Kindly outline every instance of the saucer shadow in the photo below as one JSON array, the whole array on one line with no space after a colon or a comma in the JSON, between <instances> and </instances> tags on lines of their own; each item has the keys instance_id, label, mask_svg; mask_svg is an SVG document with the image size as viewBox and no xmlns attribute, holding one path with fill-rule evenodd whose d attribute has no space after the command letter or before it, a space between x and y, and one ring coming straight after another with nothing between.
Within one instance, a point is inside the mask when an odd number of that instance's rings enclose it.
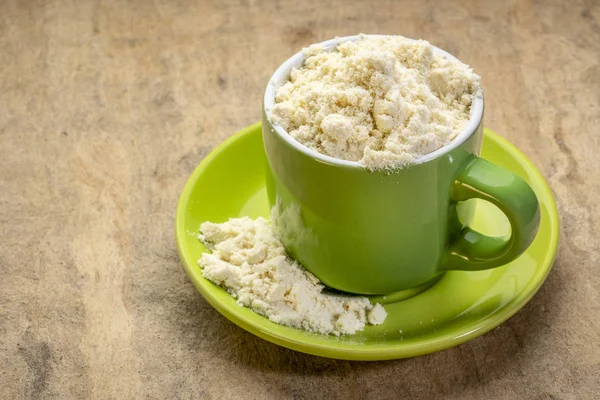
<instances>
[{"instance_id":1,"label":"saucer shadow","mask_svg":"<svg viewBox=\"0 0 600 400\"><path fill-rule=\"evenodd\" d=\"M404 397L412 398L434 393L438 396L459 395L493 380L511 379L522 367L545 355L538 349L548 331L558 316L563 288L557 271L560 267L559 256L552 271L543 286L530 302L515 315L494 330L463 344L443 351L409 359L370 362L338 360L305 354L276 345L248 333L223 317L215 310L196 292L197 298L189 306L202 308L201 312L191 316L198 319L181 325L182 330L195 326L205 331L208 323L212 332L189 343L223 362L254 370L257 375L268 375L271 386L288 394L302 390L306 382L320 382L325 385L332 380L347 383L341 386L337 385L326 390L331 395L339 397L356 396L365 397L378 392L377 382L385 382L385 393L402 393ZM353 392L343 392L345 387L352 388Z\"/></svg>"}]
</instances>

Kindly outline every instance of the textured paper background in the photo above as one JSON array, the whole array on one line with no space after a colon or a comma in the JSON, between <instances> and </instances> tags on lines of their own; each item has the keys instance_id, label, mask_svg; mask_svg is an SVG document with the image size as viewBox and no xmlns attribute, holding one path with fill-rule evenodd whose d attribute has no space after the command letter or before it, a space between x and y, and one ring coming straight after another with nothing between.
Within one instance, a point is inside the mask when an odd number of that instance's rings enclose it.
<instances>
[{"instance_id":1,"label":"textured paper background","mask_svg":"<svg viewBox=\"0 0 600 400\"><path fill-rule=\"evenodd\" d=\"M477 1L449 2L269 1L64 1L1 1L0 7L0 398L186 399L242 397L256 399L307 398L592 399L600 393L600 166L600 4L596 1ZM521 312L497 329L458 348L414 359L371 363L335 361L289 351L249 335L219 315L201 298L183 272L174 243L174 218L177 198L192 170L213 147L238 130L259 120L262 89L277 64L300 48L314 42L360 32L399 34L427 39L473 66L483 77L486 100L486 124L516 144L538 165L556 194L563 226L556 266L536 297Z\"/></svg>"}]
</instances>

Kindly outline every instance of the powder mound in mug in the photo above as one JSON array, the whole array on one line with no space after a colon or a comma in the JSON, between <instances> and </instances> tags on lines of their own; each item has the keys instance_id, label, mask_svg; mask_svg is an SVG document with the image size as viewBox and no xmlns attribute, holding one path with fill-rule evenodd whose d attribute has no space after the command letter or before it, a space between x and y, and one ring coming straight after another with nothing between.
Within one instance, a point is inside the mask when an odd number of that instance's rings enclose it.
<instances>
[{"instance_id":1,"label":"powder mound in mug","mask_svg":"<svg viewBox=\"0 0 600 400\"><path fill-rule=\"evenodd\" d=\"M262 218L254 220L247 217L231 219L227 222L219 224L206 222L201 225L199 238L212 252L202 254L199 264L203 269L203 276L214 283L223 287L235 298L240 306L245 306L279 324L314 332L333 335L352 334L363 329L366 323L377 325L383 323L388 314L380 304L372 305L367 298L336 295L323 292L324 287L314 275L304 269L299 263L288 256L281 242L276 238L268 221Z\"/></svg>"},{"instance_id":2,"label":"powder mound in mug","mask_svg":"<svg viewBox=\"0 0 600 400\"><path fill-rule=\"evenodd\" d=\"M432 45L425 40L411 41L401 36L386 36L382 37L361 35L357 41L347 41L338 45L335 51L325 51L317 44L303 50L306 61L301 68L291 70L290 80L276 90L275 103L270 116L271 122L282 127L294 138L304 145L323 154L344 160L355 161L372 170L400 167L451 142L462 130L470 117L470 109L475 96L481 96L480 79L466 64L434 54Z\"/></svg>"}]
</instances>

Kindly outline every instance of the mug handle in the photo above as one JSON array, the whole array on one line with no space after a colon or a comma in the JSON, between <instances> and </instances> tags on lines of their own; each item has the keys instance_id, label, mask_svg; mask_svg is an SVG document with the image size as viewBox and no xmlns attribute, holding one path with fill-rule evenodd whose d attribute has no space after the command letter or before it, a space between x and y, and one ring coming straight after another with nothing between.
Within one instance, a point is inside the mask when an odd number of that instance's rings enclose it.
<instances>
[{"instance_id":1,"label":"mug handle","mask_svg":"<svg viewBox=\"0 0 600 400\"><path fill-rule=\"evenodd\" d=\"M474 198L485 200L497 206L507 217L511 226L511 234L509 238L499 237L490 237L480 233L466 226L462 228L457 238L449 244L443 270L462 270L473 271L494 268L504 265L514 260L526 250L533 240L538 230L540 218L539 205L535 194L531 187L521 178L515 174L503 168L473 155L466 160L456 176L450 191L451 201L458 202Z\"/></svg>"}]
</instances>

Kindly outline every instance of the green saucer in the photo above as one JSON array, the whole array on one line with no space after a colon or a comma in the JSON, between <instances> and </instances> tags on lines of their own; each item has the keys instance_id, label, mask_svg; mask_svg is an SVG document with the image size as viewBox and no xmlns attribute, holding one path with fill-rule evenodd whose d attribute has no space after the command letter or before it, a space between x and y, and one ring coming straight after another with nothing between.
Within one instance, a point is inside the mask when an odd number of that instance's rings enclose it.
<instances>
[{"instance_id":1,"label":"green saucer","mask_svg":"<svg viewBox=\"0 0 600 400\"><path fill-rule=\"evenodd\" d=\"M223 222L232 217L248 216L252 218L269 215L264 178L265 155L262 141L261 126L258 122L228 139L203 160L189 179L179 201L176 223L176 236L179 252L187 274L205 299L223 315L244 329L262 338L285 347L307 353L326 357L355 360L378 360L402 358L422 355L455 346L485 333L508 319L526 304L540 287L551 268L557 248L559 229L557 210L552 194L543 178L530 161L511 144L490 130L485 130L482 157L520 175L533 187L540 203L541 221L538 235L528 250L514 262L493 270L474 272L453 271L447 273L429 289L410 298L385 304L389 316L383 325L367 326L365 330L354 335L338 337L316 334L278 325L246 308L240 307L226 291L203 278L197 262L205 248L196 237L199 227L203 221ZM491 235L508 234L509 226L503 214L487 203L477 202L474 228Z\"/></svg>"}]
</instances>

